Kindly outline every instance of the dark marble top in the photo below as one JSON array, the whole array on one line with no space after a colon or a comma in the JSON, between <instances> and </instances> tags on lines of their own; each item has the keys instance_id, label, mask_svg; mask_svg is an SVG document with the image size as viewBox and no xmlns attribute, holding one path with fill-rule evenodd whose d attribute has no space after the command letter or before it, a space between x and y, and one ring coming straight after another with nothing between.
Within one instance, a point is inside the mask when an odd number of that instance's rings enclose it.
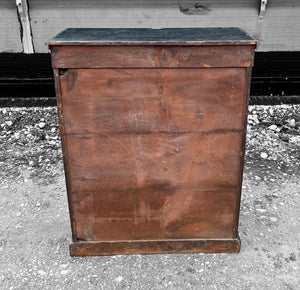
<instances>
[{"instance_id":1,"label":"dark marble top","mask_svg":"<svg viewBox=\"0 0 300 290\"><path fill-rule=\"evenodd\" d=\"M178 45L190 44L194 45L213 44L246 44L257 45L257 40L240 28L233 27L223 28L219 27L217 28L169 28L161 29L139 28L68 28L46 42L46 45L118 45L122 44L131 45Z\"/></svg>"}]
</instances>

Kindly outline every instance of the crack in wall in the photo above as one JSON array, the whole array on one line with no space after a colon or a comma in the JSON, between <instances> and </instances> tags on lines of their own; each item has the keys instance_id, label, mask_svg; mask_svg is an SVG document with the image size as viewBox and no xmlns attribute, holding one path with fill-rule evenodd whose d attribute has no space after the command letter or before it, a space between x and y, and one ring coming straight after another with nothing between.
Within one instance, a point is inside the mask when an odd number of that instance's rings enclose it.
<instances>
[{"instance_id":1,"label":"crack in wall","mask_svg":"<svg viewBox=\"0 0 300 290\"><path fill-rule=\"evenodd\" d=\"M25 0L27 3L27 12L28 18L30 29L31 44L33 49L33 53L35 52L33 39L33 35L31 25L30 9L29 0Z\"/></svg>"},{"instance_id":2,"label":"crack in wall","mask_svg":"<svg viewBox=\"0 0 300 290\"><path fill-rule=\"evenodd\" d=\"M23 52L24 52L23 37L23 27L21 19L18 8L18 5L17 7L17 18L19 23L20 39L22 44Z\"/></svg>"},{"instance_id":3,"label":"crack in wall","mask_svg":"<svg viewBox=\"0 0 300 290\"><path fill-rule=\"evenodd\" d=\"M26 53L31 54L29 53L34 53L33 37L31 28L29 11L29 7L28 0L16 0L17 12L18 19L20 26L20 34L21 40L23 47L23 52Z\"/></svg>"}]
</instances>

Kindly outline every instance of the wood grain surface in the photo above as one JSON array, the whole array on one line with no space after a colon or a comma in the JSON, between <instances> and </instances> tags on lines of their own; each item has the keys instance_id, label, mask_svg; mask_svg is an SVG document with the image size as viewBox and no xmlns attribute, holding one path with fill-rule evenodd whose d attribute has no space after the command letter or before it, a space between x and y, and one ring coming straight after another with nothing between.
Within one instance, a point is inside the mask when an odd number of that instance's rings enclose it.
<instances>
[{"instance_id":1,"label":"wood grain surface","mask_svg":"<svg viewBox=\"0 0 300 290\"><path fill-rule=\"evenodd\" d=\"M244 118L243 113L246 69L240 68L228 69L222 68L206 69L69 69L60 78L61 90L64 97L62 101L65 121L64 126L65 138L68 145L69 190L71 191L77 239L99 241L182 238L234 238L234 219L240 168L241 152L240 148ZM219 101L223 106L215 106Z\"/></svg>"},{"instance_id":2,"label":"wood grain surface","mask_svg":"<svg viewBox=\"0 0 300 290\"><path fill-rule=\"evenodd\" d=\"M70 69L60 77L61 90L63 95L62 103L66 120L65 127L65 134L112 133L124 133L177 132L192 132L239 131L243 129L243 109L245 101L244 94L246 82L246 68L212 68L209 69Z\"/></svg>"},{"instance_id":3,"label":"wood grain surface","mask_svg":"<svg viewBox=\"0 0 300 290\"><path fill-rule=\"evenodd\" d=\"M242 176L250 75L253 62L254 45L238 45L168 46L164 45L130 46L82 46L70 45L52 47L52 57L55 73L69 204L73 236L73 242L70 247L71 255L99 255L144 253L227 252L239 252L240 246L237 230Z\"/></svg>"},{"instance_id":4,"label":"wood grain surface","mask_svg":"<svg viewBox=\"0 0 300 290\"><path fill-rule=\"evenodd\" d=\"M193 189L197 188L206 189L217 188L222 189L235 188L238 182L240 157L242 153L240 149L241 133L214 134L188 133L167 133L156 133L154 134L101 136L97 134L89 135L66 135L66 141L68 148L68 162L71 178L70 188L72 192L89 192L105 190L124 190L134 188L143 188L163 185L172 187L181 186Z\"/></svg>"},{"instance_id":5,"label":"wood grain surface","mask_svg":"<svg viewBox=\"0 0 300 290\"><path fill-rule=\"evenodd\" d=\"M75 221L77 228L77 236L79 240L86 241L105 241L169 239L212 239L216 238L227 239L235 238L233 226L234 218L234 209L236 201L236 192L233 190L206 191L169 188L164 185L156 185L158 186L134 189L129 189L125 192L114 192L113 190L105 192L73 194L73 198L75 213Z\"/></svg>"},{"instance_id":6,"label":"wood grain surface","mask_svg":"<svg viewBox=\"0 0 300 290\"><path fill-rule=\"evenodd\" d=\"M205 46L163 46L159 45L153 46L93 46L68 45L70 46L55 46L51 49L52 53L52 65L56 68L165 68L220 67L246 67L253 66L253 56L254 46L247 46L243 45L231 46L226 45L216 46L209 45Z\"/></svg>"},{"instance_id":7,"label":"wood grain surface","mask_svg":"<svg viewBox=\"0 0 300 290\"><path fill-rule=\"evenodd\" d=\"M178 239L174 240L160 240L152 241L154 240L126 241L102 242L75 242L70 244L70 254L73 256L86 256L109 255L117 255L121 253L127 255L144 253L142 254L183 253L181 254L188 253L239 253L241 244L239 237L235 239L208 239L188 240L186 239L182 240Z\"/></svg>"}]
</instances>

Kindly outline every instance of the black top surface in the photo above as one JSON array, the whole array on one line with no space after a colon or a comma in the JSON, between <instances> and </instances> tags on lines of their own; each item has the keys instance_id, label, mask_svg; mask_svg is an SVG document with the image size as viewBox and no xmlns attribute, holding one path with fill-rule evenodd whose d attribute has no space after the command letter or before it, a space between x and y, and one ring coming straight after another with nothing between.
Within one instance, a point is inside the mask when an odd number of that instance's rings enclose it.
<instances>
[{"instance_id":1,"label":"black top surface","mask_svg":"<svg viewBox=\"0 0 300 290\"><path fill-rule=\"evenodd\" d=\"M169 28L161 29L139 28L69 28L63 31L45 43L48 45L70 45L74 44L97 45L103 45L107 44L112 45L125 44L129 45L150 44L191 44L195 45L208 44L256 44L257 40L241 29L234 27L223 28L217 27L219 28Z\"/></svg>"}]
</instances>

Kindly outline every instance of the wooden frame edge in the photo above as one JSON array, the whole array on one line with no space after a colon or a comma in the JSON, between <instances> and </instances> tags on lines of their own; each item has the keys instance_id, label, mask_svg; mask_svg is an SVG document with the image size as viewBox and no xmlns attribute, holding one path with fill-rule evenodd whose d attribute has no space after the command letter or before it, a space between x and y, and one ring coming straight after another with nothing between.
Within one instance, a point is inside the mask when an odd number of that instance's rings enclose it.
<instances>
[{"instance_id":1,"label":"wooden frame edge","mask_svg":"<svg viewBox=\"0 0 300 290\"><path fill-rule=\"evenodd\" d=\"M113 242L105 241L81 241L70 243L70 256L95 256L118 255L147 254L164 254L168 253L171 254L180 253L184 254L189 253L239 253L241 245L240 239L237 235L236 239L198 239L188 240L156 240L148 241L144 240L124 241L117 241Z\"/></svg>"}]
</instances>

